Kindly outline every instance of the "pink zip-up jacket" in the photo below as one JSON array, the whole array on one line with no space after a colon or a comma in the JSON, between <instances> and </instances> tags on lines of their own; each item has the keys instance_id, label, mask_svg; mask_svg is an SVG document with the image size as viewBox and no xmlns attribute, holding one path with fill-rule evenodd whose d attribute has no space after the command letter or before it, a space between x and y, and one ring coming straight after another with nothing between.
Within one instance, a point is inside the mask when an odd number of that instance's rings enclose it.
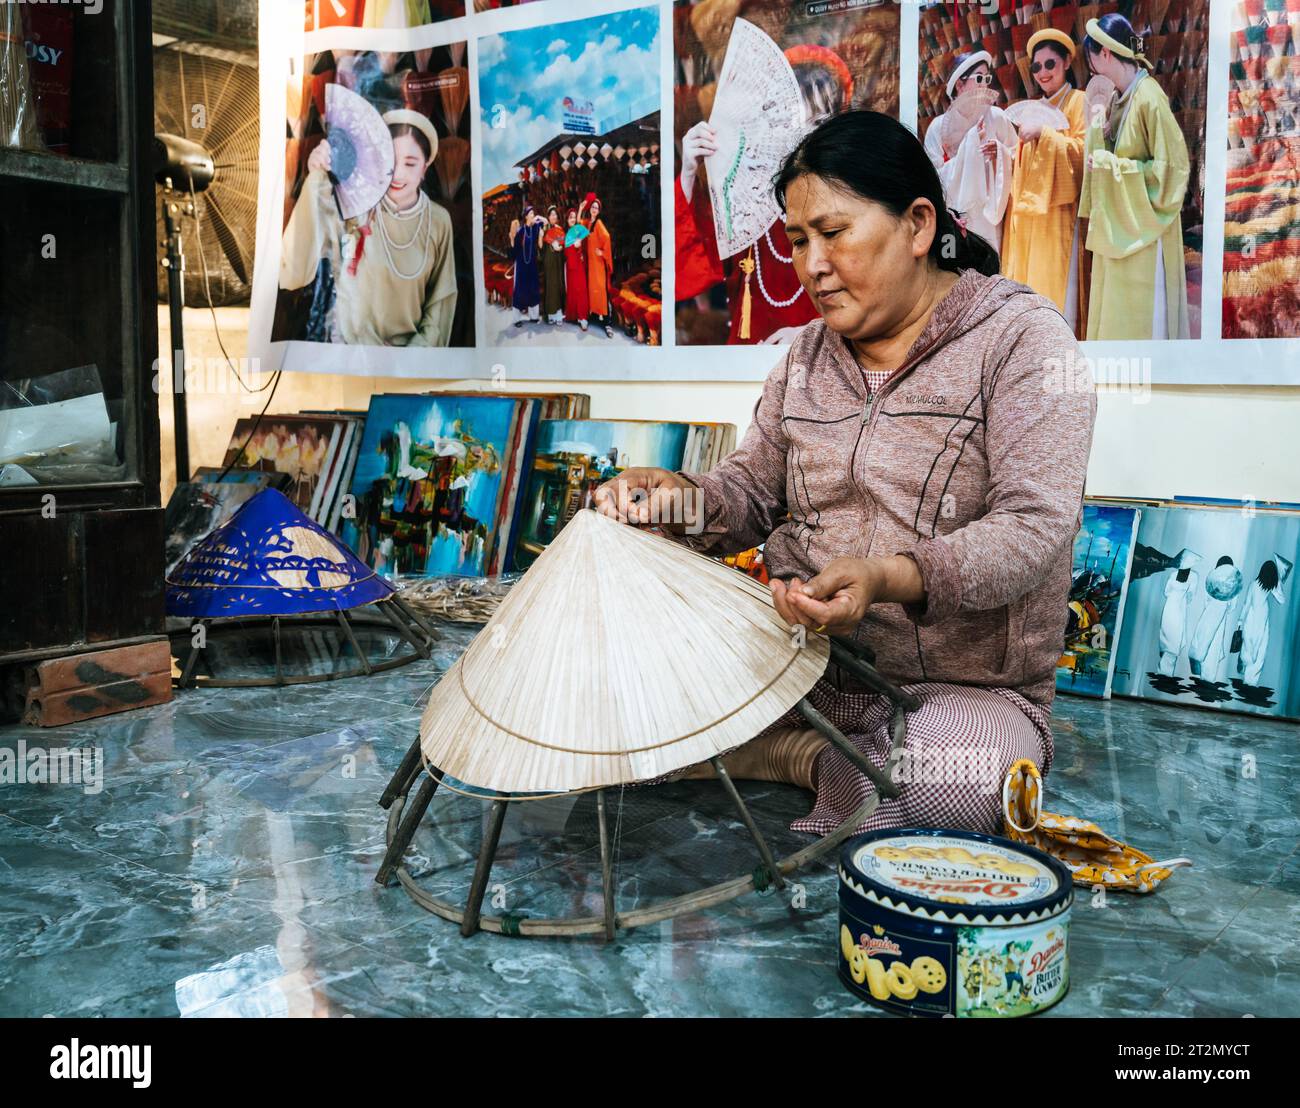
<instances>
[{"instance_id":1,"label":"pink zip-up jacket","mask_svg":"<svg viewBox=\"0 0 1300 1108\"><path fill-rule=\"evenodd\" d=\"M1052 302L1011 280L967 270L938 305L898 371L872 396L848 342L818 319L804 327L766 381L741 445L706 475L678 471L702 488L703 531L679 540L709 554L735 553L764 542L766 562L773 577L809 579L836 557L910 555L922 572L927 598L921 605L876 604L854 633L874 649L881 672L899 683L934 681L1010 688L1036 703L1050 708L1064 638L1074 539L1078 531L1096 407L1092 379L1075 338Z\"/></svg>"}]
</instances>

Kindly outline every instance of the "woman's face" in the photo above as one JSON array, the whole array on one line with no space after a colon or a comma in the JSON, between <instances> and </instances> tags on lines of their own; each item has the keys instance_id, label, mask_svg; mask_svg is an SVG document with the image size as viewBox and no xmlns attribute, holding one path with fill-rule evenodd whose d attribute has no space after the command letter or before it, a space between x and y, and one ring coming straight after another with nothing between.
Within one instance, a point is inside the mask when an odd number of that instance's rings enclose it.
<instances>
[{"instance_id":1,"label":"woman's face","mask_svg":"<svg viewBox=\"0 0 1300 1108\"><path fill-rule=\"evenodd\" d=\"M1031 62L1031 73L1043 96L1051 97L1064 85L1066 72L1065 64L1057 52L1049 46L1040 46L1034 53ZM1032 70L1036 65L1037 71Z\"/></svg>"},{"instance_id":2,"label":"woman's face","mask_svg":"<svg viewBox=\"0 0 1300 1108\"><path fill-rule=\"evenodd\" d=\"M599 218L601 210L600 201L593 201L589 210L593 221Z\"/></svg>"},{"instance_id":3,"label":"woman's face","mask_svg":"<svg viewBox=\"0 0 1300 1108\"><path fill-rule=\"evenodd\" d=\"M907 314L916 301L916 282L922 277L935 230L934 207L921 199L900 219L883 206L809 173L794 180L786 191L786 227L792 248L793 265L805 290L831 329L850 339L868 339L889 333Z\"/></svg>"},{"instance_id":4,"label":"woman's face","mask_svg":"<svg viewBox=\"0 0 1300 1108\"><path fill-rule=\"evenodd\" d=\"M575 225L577 221L576 211L570 210L568 214L567 221L568 226L571 227Z\"/></svg>"},{"instance_id":5,"label":"woman's face","mask_svg":"<svg viewBox=\"0 0 1300 1108\"><path fill-rule=\"evenodd\" d=\"M389 199L399 210L412 206L418 199L419 190L429 166L423 151L413 136L403 135L394 139L395 166L392 180L387 193Z\"/></svg>"},{"instance_id":6,"label":"woman's face","mask_svg":"<svg viewBox=\"0 0 1300 1108\"><path fill-rule=\"evenodd\" d=\"M548 221L550 225L558 226L559 220L558 211L555 209L551 209L548 213Z\"/></svg>"},{"instance_id":7,"label":"woman's face","mask_svg":"<svg viewBox=\"0 0 1300 1108\"><path fill-rule=\"evenodd\" d=\"M1112 52L1109 48L1103 46L1097 53L1088 52L1087 56L1090 68L1093 73L1107 78L1115 85L1116 89L1122 91L1127 87L1129 76L1129 70Z\"/></svg>"}]
</instances>

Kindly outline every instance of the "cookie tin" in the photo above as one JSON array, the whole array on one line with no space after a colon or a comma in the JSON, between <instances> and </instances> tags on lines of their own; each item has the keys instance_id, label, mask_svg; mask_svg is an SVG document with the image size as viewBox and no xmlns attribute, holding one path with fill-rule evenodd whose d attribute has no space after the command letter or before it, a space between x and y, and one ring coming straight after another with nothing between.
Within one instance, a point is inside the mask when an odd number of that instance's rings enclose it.
<instances>
[{"instance_id":1,"label":"cookie tin","mask_svg":"<svg viewBox=\"0 0 1300 1108\"><path fill-rule=\"evenodd\" d=\"M1058 1002L1069 989L1068 936L1073 887L1069 872L1059 861L1040 851L1002 838L970 832L933 829L885 829L856 836L842 847L839 869L839 977L862 1000L896 1013L921 1016L1010 1017L1033 1014Z\"/></svg>"}]
</instances>

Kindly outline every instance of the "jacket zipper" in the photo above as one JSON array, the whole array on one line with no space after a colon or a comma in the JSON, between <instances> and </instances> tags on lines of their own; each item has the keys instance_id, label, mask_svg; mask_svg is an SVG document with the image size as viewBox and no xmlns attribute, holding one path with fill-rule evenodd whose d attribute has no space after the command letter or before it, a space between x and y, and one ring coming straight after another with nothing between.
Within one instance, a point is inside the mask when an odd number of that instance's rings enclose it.
<instances>
[{"instance_id":1,"label":"jacket zipper","mask_svg":"<svg viewBox=\"0 0 1300 1108\"><path fill-rule=\"evenodd\" d=\"M850 357L858 375L855 380L867 391L858 436L848 462L848 476L851 483L859 492L870 512L870 498L857 479L856 466L858 451L863 445L863 433L865 429L868 443L873 429L872 418L875 413L877 396L887 390L891 391L907 373L944 343L958 323L969 316L974 309L988 295L986 290L966 310L953 320L927 347L897 369L878 390L871 390L862 379L861 368L850 351ZM861 558L866 556L869 544L865 533L853 556Z\"/></svg>"}]
</instances>

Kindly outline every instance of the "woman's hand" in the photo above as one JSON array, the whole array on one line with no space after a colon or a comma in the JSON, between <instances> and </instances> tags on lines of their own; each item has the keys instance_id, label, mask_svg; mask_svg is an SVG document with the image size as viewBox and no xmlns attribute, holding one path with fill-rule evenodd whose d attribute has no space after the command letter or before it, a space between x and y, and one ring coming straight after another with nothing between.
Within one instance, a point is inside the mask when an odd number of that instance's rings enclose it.
<instances>
[{"instance_id":1,"label":"woman's hand","mask_svg":"<svg viewBox=\"0 0 1300 1108\"><path fill-rule=\"evenodd\" d=\"M332 170L332 154L328 141L321 141L312 151L308 158L307 167L309 172L316 171L328 173Z\"/></svg>"},{"instance_id":2,"label":"woman's hand","mask_svg":"<svg viewBox=\"0 0 1300 1108\"><path fill-rule=\"evenodd\" d=\"M1027 123L1020 128L1019 133L1019 138L1022 143L1029 143L1035 141L1041 136L1043 129L1041 123Z\"/></svg>"},{"instance_id":3,"label":"woman's hand","mask_svg":"<svg viewBox=\"0 0 1300 1108\"><path fill-rule=\"evenodd\" d=\"M702 509L698 486L666 469L647 467L630 467L595 489L594 506L599 513L612 519L635 526L649 525L676 534L684 533L688 525L696 522Z\"/></svg>"},{"instance_id":4,"label":"woman's hand","mask_svg":"<svg viewBox=\"0 0 1300 1108\"><path fill-rule=\"evenodd\" d=\"M692 196L694 183L700 162L705 158L717 153L718 149L716 133L706 121L701 121L690 128L682 138L682 165L680 179L683 195L689 201Z\"/></svg>"},{"instance_id":5,"label":"woman's hand","mask_svg":"<svg viewBox=\"0 0 1300 1108\"><path fill-rule=\"evenodd\" d=\"M924 581L916 562L903 554L885 558L837 558L828 563L821 572L806 582L794 577L788 583L774 578L770 584L774 605L784 620L792 626L801 624L812 629L837 634L851 634L873 603L886 602L915 603L925 599Z\"/></svg>"},{"instance_id":6,"label":"woman's hand","mask_svg":"<svg viewBox=\"0 0 1300 1108\"><path fill-rule=\"evenodd\" d=\"M981 120L978 126L978 132L981 143L981 150L985 158L991 162L996 159L998 151L998 143L996 137L990 138L987 136L984 122Z\"/></svg>"}]
</instances>

